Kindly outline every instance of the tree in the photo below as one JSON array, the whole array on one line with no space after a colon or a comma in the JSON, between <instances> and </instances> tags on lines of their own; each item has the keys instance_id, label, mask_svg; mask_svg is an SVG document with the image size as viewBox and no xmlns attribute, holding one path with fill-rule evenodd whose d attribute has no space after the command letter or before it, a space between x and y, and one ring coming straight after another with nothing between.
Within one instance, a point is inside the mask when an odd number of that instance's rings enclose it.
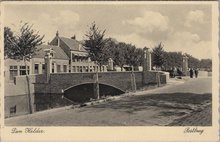
<instances>
[{"instance_id":1,"label":"tree","mask_svg":"<svg viewBox=\"0 0 220 142\"><path fill-rule=\"evenodd\" d=\"M115 56L116 52L117 44L115 40L111 38L104 39L106 40L105 48L104 46L103 50L103 54L106 54L104 55L105 57L106 58L108 59L111 58L114 60L117 58Z\"/></svg>"},{"instance_id":2,"label":"tree","mask_svg":"<svg viewBox=\"0 0 220 142\"><path fill-rule=\"evenodd\" d=\"M138 70L138 66L144 65L143 64L143 59L144 55L143 57L144 53L143 49L139 48L136 48L135 53L136 59L134 63L134 66L136 70Z\"/></svg>"},{"instance_id":3,"label":"tree","mask_svg":"<svg viewBox=\"0 0 220 142\"><path fill-rule=\"evenodd\" d=\"M158 69L158 67L162 67L162 65L163 65L165 60L164 59L164 52L162 43L159 44L159 45L154 48L153 49L152 55L153 61L152 59L153 63L153 66L156 66Z\"/></svg>"},{"instance_id":4,"label":"tree","mask_svg":"<svg viewBox=\"0 0 220 142\"><path fill-rule=\"evenodd\" d=\"M126 62L125 57L125 52L126 44L122 42L118 43L115 49L115 54L114 58L115 56L114 60L115 64L119 66L121 69L121 71L123 71L123 67Z\"/></svg>"},{"instance_id":5,"label":"tree","mask_svg":"<svg viewBox=\"0 0 220 142\"><path fill-rule=\"evenodd\" d=\"M198 68L199 66L200 60L190 55L191 54L186 54L188 58L188 67L191 68Z\"/></svg>"},{"instance_id":6,"label":"tree","mask_svg":"<svg viewBox=\"0 0 220 142\"><path fill-rule=\"evenodd\" d=\"M11 28L5 27L4 30L4 45L5 43L4 49L6 52L7 59L8 58L19 60L23 60L25 65L26 71L26 77L28 89L28 98L29 110L31 114L32 112L32 108L30 92L29 80L28 73L27 63L35 53L37 50L36 46L38 46L42 44L43 43L42 41L44 37L39 35L39 32L36 32L33 28L32 30L33 25L29 25L28 23L24 23L20 28L18 34L14 36L10 29Z\"/></svg>"},{"instance_id":7,"label":"tree","mask_svg":"<svg viewBox=\"0 0 220 142\"><path fill-rule=\"evenodd\" d=\"M165 50L164 55L164 65L163 63L164 70L171 70L175 67L180 68L182 68L182 61L183 63L182 59L183 61L182 57L182 53L180 52L166 52Z\"/></svg>"},{"instance_id":8,"label":"tree","mask_svg":"<svg viewBox=\"0 0 220 142\"><path fill-rule=\"evenodd\" d=\"M30 60L37 50L37 48L35 48L43 43L42 41L44 37L45 36L40 36L33 28L32 30L33 25L30 26L28 23L24 23L21 27L18 34L14 36L10 29L11 28L5 27L4 30L5 28L4 34L5 38L4 43L5 44L4 48L6 52L7 50L6 55L7 57L12 59L23 60L25 63Z\"/></svg>"},{"instance_id":9,"label":"tree","mask_svg":"<svg viewBox=\"0 0 220 142\"><path fill-rule=\"evenodd\" d=\"M87 51L88 49L89 53L89 57L90 57L92 61L97 61L97 62L100 66L106 63L108 59L107 58L104 51L105 49L105 45L107 41L108 40L104 39L105 34L105 30L99 30L94 21L89 29L89 31L84 35L88 38L85 41L84 45Z\"/></svg>"},{"instance_id":10,"label":"tree","mask_svg":"<svg viewBox=\"0 0 220 142\"><path fill-rule=\"evenodd\" d=\"M14 54L9 51L13 48L14 48L14 44L10 41L15 41L15 38L13 33L9 27L4 27L4 58L8 58L9 55L9 57L14 56L10 54Z\"/></svg>"},{"instance_id":11,"label":"tree","mask_svg":"<svg viewBox=\"0 0 220 142\"><path fill-rule=\"evenodd\" d=\"M201 59L199 66L201 68L203 68L207 70L212 70L212 60L210 59Z\"/></svg>"}]
</instances>

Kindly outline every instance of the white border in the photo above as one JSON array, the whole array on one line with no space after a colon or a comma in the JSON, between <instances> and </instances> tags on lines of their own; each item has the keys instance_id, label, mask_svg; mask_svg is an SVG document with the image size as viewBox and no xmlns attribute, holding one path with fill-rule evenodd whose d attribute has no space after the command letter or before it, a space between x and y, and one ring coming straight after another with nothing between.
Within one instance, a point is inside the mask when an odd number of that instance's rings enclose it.
<instances>
[{"instance_id":1,"label":"white border","mask_svg":"<svg viewBox=\"0 0 220 142\"><path fill-rule=\"evenodd\" d=\"M138 2L121 2L116 2L98 1L96 2L92 1L62 2L61 1L57 2L38 2L34 1L22 2L17 1L15 2L2 2L1 11L4 10L4 5L13 4L21 5L22 4L81 4L88 4L86 5L94 4L103 5L101 4L109 5L113 4L122 5L126 4L131 5L138 4L136 5L151 4L190 4L212 4L212 14L213 18L212 23L212 35L213 39L212 46L213 68L212 86L213 102L213 120L212 118L213 123L212 127L197 127L200 129L204 129L204 133L202 135L196 134L184 134L183 132L186 127L159 127L155 126L147 127L142 126L140 127L40 127L47 132L44 134L10 134L12 127L8 127L4 126L4 117L1 117L1 128L2 140L5 141L55 141L64 142L71 141L181 141L218 141L218 134L219 128L218 121L219 115L218 111L219 101L219 70L218 43L218 33L219 29L217 15L218 17L218 2L214 1L192 1L182 2L184 1L176 2L161 1L151 2L153 1L145 2L142 1ZM1 106L4 106L4 96L5 95L1 95ZM4 64L2 61L1 66L1 75L3 75L3 69ZM4 113L4 109L5 108L1 107L1 114ZM4 11L3 11L1 17L3 22ZM3 48L3 38L1 38L1 44ZM4 84L3 78L0 82ZM1 30L1 35L3 35L3 30ZM3 28L3 24L1 24L1 28ZM27 128L25 127L18 127L21 128ZM2 88L1 91L4 94ZM3 57L3 52L1 54ZM4 85L1 86L4 87Z\"/></svg>"}]
</instances>

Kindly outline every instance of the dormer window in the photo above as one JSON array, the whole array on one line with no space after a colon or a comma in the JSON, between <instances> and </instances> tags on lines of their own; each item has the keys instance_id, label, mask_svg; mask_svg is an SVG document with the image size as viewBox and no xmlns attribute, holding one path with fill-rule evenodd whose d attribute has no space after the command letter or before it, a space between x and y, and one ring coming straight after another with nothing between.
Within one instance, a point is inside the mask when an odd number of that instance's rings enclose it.
<instances>
[{"instance_id":1,"label":"dormer window","mask_svg":"<svg viewBox=\"0 0 220 142\"><path fill-rule=\"evenodd\" d=\"M78 50L80 51L82 47L81 43L80 45L79 43L79 49Z\"/></svg>"}]
</instances>

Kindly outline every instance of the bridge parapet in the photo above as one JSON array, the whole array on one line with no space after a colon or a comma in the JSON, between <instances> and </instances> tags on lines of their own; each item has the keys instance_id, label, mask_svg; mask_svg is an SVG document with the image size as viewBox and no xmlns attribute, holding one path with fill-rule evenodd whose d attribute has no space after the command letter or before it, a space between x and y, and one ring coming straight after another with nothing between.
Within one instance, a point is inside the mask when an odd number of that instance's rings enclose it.
<instances>
[{"instance_id":1,"label":"bridge parapet","mask_svg":"<svg viewBox=\"0 0 220 142\"><path fill-rule=\"evenodd\" d=\"M46 79L46 75L43 74L39 75L31 75L29 76L31 92L34 93L48 93L46 92L55 93L62 93L62 90L65 90L71 87L81 84L91 83L95 83L96 77L95 78L96 73L52 73L50 76L50 80L47 84ZM124 91L130 91L131 89L131 73L133 72L101 72L98 74L99 78L99 83L106 84L120 89ZM148 71L142 72L136 71L138 72L134 72L136 83L137 88L143 87L144 85L151 84L156 84L157 82L156 71ZM20 87L25 89L25 86L27 86L25 76L18 76L20 77L16 77L16 79L15 83ZM163 72L160 72L161 79L161 83L166 83L166 77Z\"/></svg>"},{"instance_id":2,"label":"bridge parapet","mask_svg":"<svg viewBox=\"0 0 220 142\"><path fill-rule=\"evenodd\" d=\"M91 83L95 83L96 79L96 74L94 73L77 73L59 74L55 73L57 74L51 74L51 85L53 92L60 92L61 90L65 90L68 88L81 84ZM131 72L101 72L98 74L99 82L99 83L106 84L120 89L124 91L129 91L131 88ZM139 88L142 83L142 72L135 72L136 80L137 84L139 84Z\"/></svg>"}]
</instances>

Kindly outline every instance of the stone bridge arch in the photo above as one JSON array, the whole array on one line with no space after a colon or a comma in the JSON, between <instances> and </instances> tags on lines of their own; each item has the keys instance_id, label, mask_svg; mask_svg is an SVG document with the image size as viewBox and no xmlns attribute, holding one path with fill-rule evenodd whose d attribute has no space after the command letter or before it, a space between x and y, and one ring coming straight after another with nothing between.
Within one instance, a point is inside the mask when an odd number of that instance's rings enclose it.
<instances>
[{"instance_id":1,"label":"stone bridge arch","mask_svg":"<svg viewBox=\"0 0 220 142\"><path fill-rule=\"evenodd\" d=\"M64 97L65 97L70 100L74 102L85 102L90 100L91 99L95 99L94 88L94 82L85 82L87 83L83 83L72 86L69 87L64 90L63 91ZM119 88L109 84L99 83L99 87L100 97L107 96L112 96L119 95L125 93L125 91Z\"/></svg>"}]
</instances>

